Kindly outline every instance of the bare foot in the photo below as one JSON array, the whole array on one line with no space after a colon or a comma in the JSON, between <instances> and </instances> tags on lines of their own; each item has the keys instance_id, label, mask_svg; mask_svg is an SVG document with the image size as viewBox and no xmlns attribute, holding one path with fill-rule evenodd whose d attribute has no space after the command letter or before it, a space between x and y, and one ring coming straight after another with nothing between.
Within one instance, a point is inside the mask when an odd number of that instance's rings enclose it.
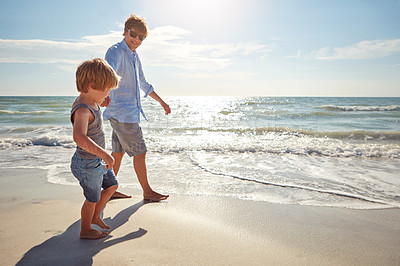
<instances>
[{"instance_id":1,"label":"bare foot","mask_svg":"<svg viewBox=\"0 0 400 266\"><path fill-rule=\"evenodd\" d=\"M168 195L163 195L153 191L149 193L143 194L144 200L155 202L159 202L163 200L165 200L170 196Z\"/></svg>"},{"instance_id":2,"label":"bare foot","mask_svg":"<svg viewBox=\"0 0 400 266\"><path fill-rule=\"evenodd\" d=\"M92 223L93 224L97 225L103 229L109 229L112 227L110 227L104 223L104 221L100 218L96 218L98 219L93 218Z\"/></svg>"},{"instance_id":3,"label":"bare foot","mask_svg":"<svg viewBox=\"0 0 400 266\"><path fill-rule=\"evenodd\" d=\"M110 199L126 198L131 198L132 196L121 193L122 192L115 191L113 195L112 195Z\"/></svg>"},{"instance_id":4,"label":"bare foot","mask_svg":"<svg viewBox=\"0 0 400 266\"><path fill-rule=\"evenodd\" d=\"M94 229L91 229L87 232L82 232L81 230L80 237L82 239L98 239L106 237L108 234L108 232L101 232Z\"/></svg>"}]
</instances>

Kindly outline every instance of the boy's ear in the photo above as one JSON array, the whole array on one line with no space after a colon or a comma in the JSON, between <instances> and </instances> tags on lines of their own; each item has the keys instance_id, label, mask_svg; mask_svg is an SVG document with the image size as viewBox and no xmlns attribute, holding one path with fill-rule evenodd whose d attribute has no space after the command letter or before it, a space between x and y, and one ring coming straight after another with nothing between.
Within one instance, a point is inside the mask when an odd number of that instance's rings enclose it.
<instances>
[{"instance_id":1,"label":"boy's ear","mask_svg":"<svg viewBox=\"0 0 400 266\"><path fill-rule=\"evenodd\" d=\"M93 85L94 87L94 83L90 83L92 84L89 84L88 89L94 90Z\"/></svg>"}]
</instances>

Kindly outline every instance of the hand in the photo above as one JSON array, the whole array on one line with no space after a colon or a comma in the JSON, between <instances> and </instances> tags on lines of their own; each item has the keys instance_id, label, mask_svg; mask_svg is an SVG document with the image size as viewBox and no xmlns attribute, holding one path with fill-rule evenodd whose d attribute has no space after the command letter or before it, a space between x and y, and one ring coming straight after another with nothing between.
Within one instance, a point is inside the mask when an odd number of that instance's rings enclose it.
<instances>
[{"instance_id":1,"label":"hand","mask_svg":"<svg viewBox=\"0 0 400 266\"><path fill-rule=\"evenodd\" d=\"M165 115L167 115L171 113L171 110L168 104L164 103L163 102L162 106L165 111Z\"/></svg>"},{"instance_id":2,"label":"hand","mask_svg":"<svg viewBox=\"0 0 400 266\"><path fill-rule=\"evenodd\" d=\"M157 94L154 90L148 95L151 97L161 104L161 105L165 111L165 115L167 115L171 113L171 110L168 104L165 103Z\"/></svg>"},{"instance_id":3,"label":"hand","mask_svg":"<svg viewBox=\"0 0 400 266\"><path fill-rule=\"evenodd\" d=\"M112 157L114 156L112 156L107 153L106 156L105 156L102 158L106 164L106 166L108 170L112 168L115 162L114 158Z\"/></svg>"},{"instance_id":4,"label":"hand","mask_svg":"<svg viewBox=\"0 0 400 266\"><path fill-rule=\"evenodd\" d=\"M107 96L101 104L100 106L102 107L106 107L110 104L111 100L110 96Z\"/></svg>"}]
</instances>

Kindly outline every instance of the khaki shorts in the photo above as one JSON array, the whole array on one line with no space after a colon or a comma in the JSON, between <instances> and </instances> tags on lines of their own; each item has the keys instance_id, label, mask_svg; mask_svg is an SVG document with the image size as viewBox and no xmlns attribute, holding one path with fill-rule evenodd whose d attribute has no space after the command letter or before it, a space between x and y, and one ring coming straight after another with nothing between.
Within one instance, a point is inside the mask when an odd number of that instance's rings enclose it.
<instances>
[{"instance_id":1,"label":"khaki shorts","mask_svg":"<svg viewBox=\"0 0 400 266\"><path fill-rule=\"evenodd\" d=\"M138 123L121 123L114 119L110 119L110 123L113 129L112 136L112 152L119 153L127 153L130 157L139 155L147 152L146 145L144 141L142 131Z\"/></svg>"}]
</instances>

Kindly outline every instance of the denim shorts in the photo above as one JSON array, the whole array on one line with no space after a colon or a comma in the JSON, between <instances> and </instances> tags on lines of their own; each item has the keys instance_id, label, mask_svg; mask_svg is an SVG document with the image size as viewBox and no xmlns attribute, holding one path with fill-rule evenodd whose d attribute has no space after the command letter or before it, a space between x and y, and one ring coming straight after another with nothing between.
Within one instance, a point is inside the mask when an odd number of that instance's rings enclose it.
<instances>
[{"instance_id":1,"label":"denim shorts","mask_svg":"<svg viewBox=\"0 0 400 266\"><path fill-rule=\"evenodd\" d=\"M121 123L114 119L110 119L110 123L113 129L112 136L112 151L116 153L127 153L130 157L139 155L147 152L145 141L144 142L142 131L138 123Z\"/></svg>"},{"instance_id":2,"label":"denim shorts","mask_svg":"<svg viewBox=\"0 0 400 266\"><path fill-rule=\"evenodd\" d=\"M94 203L99 201L101 196L101 189L107 189L112 186L118 185L115 175L112 169L108 170L105 163L101 158L97 159L85 159L76 154L74 154L71 160L71 170L74 176L78 179L81 186L83 190L85 198L90 202Z\"/></svg>"}]
</instances>

